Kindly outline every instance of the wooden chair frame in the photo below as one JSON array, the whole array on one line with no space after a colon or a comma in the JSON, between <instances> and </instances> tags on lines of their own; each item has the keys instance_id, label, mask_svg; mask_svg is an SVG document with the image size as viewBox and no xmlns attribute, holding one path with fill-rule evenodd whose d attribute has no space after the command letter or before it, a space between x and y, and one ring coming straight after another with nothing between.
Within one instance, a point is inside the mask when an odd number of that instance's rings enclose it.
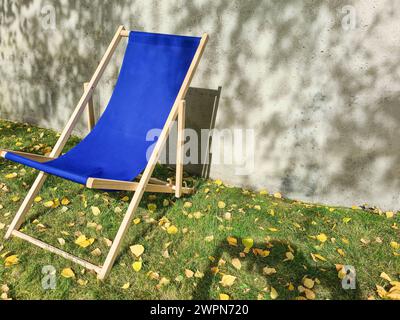
<instances>
[{"instance_id":1,"label":"wooden chair frame","mask_svg":"<svg viewBox=\"0 0 400 320\"><path fill-rule=\"evenodd\" d=\"M144 192L150 192L175 193L176 197L193 192L193 189L182 187L183 167L183 152L185 120L185 96L203 53L208 40L208 34L204 33L202 37L200 43L169 115L158 139L145 169L138 182L131 182L92 178L87 179L86 187L113 190L135 191L132 199L103 265L98 266L84 260L18 231L35 198L47 177L46 173L40 172L10 225L5 237L6 240L13 236L23 239L41 248L59 255L97 273L100 280L104 280L110 272L117 256L125 235L142 198ZM95 122L92 98L95 89L121 39L129 36L130 32L120 25L89 83L84 84L84 92L82 96L49 156L44 156L13 151L12 152L34 160L44 162L59 157L78 120L86 107L88 111L88 126L90 131L94 126ZM178 119L178 132L177 155L175 186L151 177L162 150L165 144L172 126L177 117ZM5 158L8 150L0 150L0 156Z\"/></svg>"}]
</instances>

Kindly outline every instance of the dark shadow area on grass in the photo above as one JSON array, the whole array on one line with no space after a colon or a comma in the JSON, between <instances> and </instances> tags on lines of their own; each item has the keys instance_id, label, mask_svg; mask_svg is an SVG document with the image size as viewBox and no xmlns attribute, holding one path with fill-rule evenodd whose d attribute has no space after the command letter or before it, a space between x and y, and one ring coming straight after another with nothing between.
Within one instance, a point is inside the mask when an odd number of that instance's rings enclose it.
<instances>
[{"instance_id":1,"label":"dark shadow area on grass","mask_svg":"<svg viewBox=\"0 0 400 320\"><path fill-rule=\"evenodd\" d=\"M298 286L303 285L302 280L304 276L313 279L317 278L321 284L316 284L312 290L317 292L317 299L319 298L318 292L323 291L325 298L332 299L361 299L361 293L359 289L351 290L344 290L341 286L341 281L338 277L338 273L334 267L319 267L317 263L310 263L310 258L306 258L302 252L293 244L285 241L273 240L268 243L255 243L252 249L257 248L271 251L267 257L263 257L254 254L252 250L243 258L240 257L243 248L240 237L238 240L238 246L231 246L226 241L220 242L212 255L215 259L214 262L210 262L206 269L205 276L199 281L193 294L193 299L198 300L216 299L211 294L211 289L214 283L220 278L211 272L211 268L218 266L218 262L221 258L226 260L226 264L230 264L231 259L238 258L242 261L242 268L240 272L245 271L254 275L254 277L265 277L267 284L273 287L278 291L279 295L278 299L294 299L300 296L306 296L298 291ZM288 245L294 250L294 260L290 261L283 261L285 258L285 253L289 251ZM268 267L276 269L277 273L270 275L264 275L263 268ZM291 282L294 286L294 290L290 292L286 286ZM260 288L254 288L250 287L261 292ZM245 270L243 264L248 263ZM232 296L233 299L241 298ZM230 274L234 275L236 271Z\"/></svg>"}]
</instances>

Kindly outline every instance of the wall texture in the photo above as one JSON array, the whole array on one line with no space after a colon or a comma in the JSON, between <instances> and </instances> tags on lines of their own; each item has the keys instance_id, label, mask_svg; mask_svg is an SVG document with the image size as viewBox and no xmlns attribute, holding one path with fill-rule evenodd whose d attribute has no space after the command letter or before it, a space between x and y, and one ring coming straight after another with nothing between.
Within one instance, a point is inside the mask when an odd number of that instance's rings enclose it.
<instances>
[{"instance_id":1,"label":"wall texture","mask_svg":"<svg viewBox=\"0 0 400 320\"><path fill-rule=\"evenodd\" d=\"M25 0L0 0L0 117L33 123L57 129L63 126L82 93L82 83L89 79L118 25L123 24L132 29L158 32L197 35L207 32L212 37L192 86L221 91L215 125L217 129L253 129L255 133L254 170L245 175L237 175L237 166L211 164L211 177L220 178L228 183L283 192L287 196L307 200L347 205L367 203L389 209L400 209L399 195L400 183L400 111L399 107L400 87L400 2L393 0L344 1L298 0L273 1L269 0L200 0L174 1L126 0L114 1L92 0L75 1ZM96 93L95 103L103 108L109 98L123 52L122 46ZM237 144L233 144L231 150L242 155L246 153L235 149ZM77 132L85 132L82 124Z\"/></svg>"}]
</instances>

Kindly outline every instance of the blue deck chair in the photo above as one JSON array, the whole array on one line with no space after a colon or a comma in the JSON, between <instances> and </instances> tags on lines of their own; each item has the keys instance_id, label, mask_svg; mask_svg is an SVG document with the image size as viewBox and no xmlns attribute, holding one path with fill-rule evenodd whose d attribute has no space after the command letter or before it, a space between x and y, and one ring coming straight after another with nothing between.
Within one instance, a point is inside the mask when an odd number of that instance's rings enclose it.
<instances>
[{"instance_id":1,"label":"blue deck chair","mask_svg":"<svg viewBox=\"0 0 400 320\"><path fill-rule=\"evenodd\" d=\"M192 189L182 187L185 96L208 39L207 33L200 37L193 37L129 31L120 26L94 74L77 106L50 155L46 156L25 153L16 151L0 150L3 158L34 168L40 172L10 226L5 237L16 236L47 250L60 255L96 272L99 279L104 279L109 273L115 260L122 241L135 212L145 191L172 193L179 197L184 193L192 193ZM25 234L18 230L48 174L57 176L95 189L136 191L133 197L103 266L97 266ZM118 44L124 36L129 39L119 76L114 91L107 107L93 128L93 110L92 100L93 92ZM175 185L152 178L152 174L173 123L178 118L178 132L176 178ZM91 132L76 146L62 156L61 153L79 117L85 108L88 108ZM162 129L156 143L146 138L151 129Z\"/></svg>"}]
</instances>

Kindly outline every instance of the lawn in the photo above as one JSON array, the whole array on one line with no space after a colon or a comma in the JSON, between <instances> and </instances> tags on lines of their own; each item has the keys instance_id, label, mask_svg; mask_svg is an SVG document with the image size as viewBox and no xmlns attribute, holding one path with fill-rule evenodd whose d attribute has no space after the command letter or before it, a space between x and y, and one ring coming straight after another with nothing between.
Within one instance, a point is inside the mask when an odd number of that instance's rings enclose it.
<instances>
[{"instance_id":1,"label":"lawn","mask_svg":"<svg viewBox=\"0 0 400 320\"><path fill-rule=\"evenodd\" d=\"M214 181L185 176L187 183L196 187L196 194L176 200L173 195L145 194L116 263L109 277L103 283L97 280L96 275L60 257L15 238L5 242L2 237L38 172L32 169L0 159L0 290L3 298L22 299L218 299L222 298L239 299L375 299L399 297L400 256L399 239L400 215L355 207L346 208L304 203L264 191L252 191L226 185L220 180ZM86 189L79 185L54 177L49 177L35 202L27 221L21 228L28 234L97 264L102 263L129 203L132 193L113 192L109 193ZM47 153L57 140L56 132L19 123L0 121L0 147L42 154ZM354 266L356 273L356 290L344 290L341 286L343 274L342 264ZM42 268L48 265L55 266L56 288L48 291L42 288ZM175 175L171 169L159 166L156 170L156 176L164 179ZM80 140L72 137L66 149L70 148ZM74 242L84 235L88 239L79 245Z\"/></svg>"}]
</instances>

